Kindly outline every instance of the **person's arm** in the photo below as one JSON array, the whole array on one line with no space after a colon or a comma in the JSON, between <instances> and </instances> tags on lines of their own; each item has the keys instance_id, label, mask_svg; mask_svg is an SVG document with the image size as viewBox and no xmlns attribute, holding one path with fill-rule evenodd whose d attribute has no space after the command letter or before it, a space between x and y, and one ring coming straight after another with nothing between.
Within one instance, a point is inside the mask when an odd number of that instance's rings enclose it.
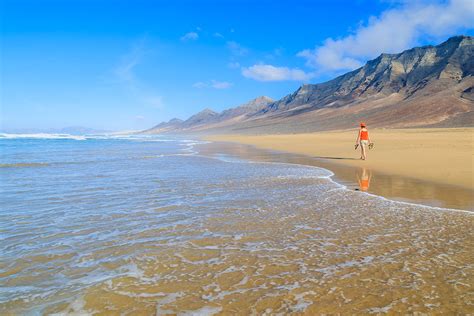
<instances>
[{"instance_id":1,"label":"person's arm","mask_svg":"<svg viewBox=\"0 0 474 316\"><path fill-rule=\"evenodd\" d=\"M359 129L358 134L356 141L356 144L359 144L360 135L361 131Z\"/></svg>"}]
</instances>

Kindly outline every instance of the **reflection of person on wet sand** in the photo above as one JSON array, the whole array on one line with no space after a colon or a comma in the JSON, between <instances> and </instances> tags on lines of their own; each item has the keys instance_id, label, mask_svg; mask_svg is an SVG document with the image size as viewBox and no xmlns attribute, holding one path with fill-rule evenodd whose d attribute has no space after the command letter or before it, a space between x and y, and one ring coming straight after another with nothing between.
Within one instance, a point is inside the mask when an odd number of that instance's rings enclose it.
<instances>
[{"instance_id":1,"label":"reflection of person on wet sand","mask_svg":"<svg viewBox=\"0 0 474 316\"><path fill-rule=\"evenodd\" d=\"M361 191L366 191L369 189L371 177L371 171L364 168L362 168L362 172L357 174L358 178L359 188Z\"/></svg>"}]
</instances>

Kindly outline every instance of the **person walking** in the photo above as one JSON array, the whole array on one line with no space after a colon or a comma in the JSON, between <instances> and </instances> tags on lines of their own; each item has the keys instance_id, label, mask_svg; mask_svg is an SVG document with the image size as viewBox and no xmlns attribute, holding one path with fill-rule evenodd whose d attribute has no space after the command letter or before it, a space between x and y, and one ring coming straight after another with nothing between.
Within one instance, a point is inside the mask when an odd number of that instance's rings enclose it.
<instances>
[{"instance_id":1,"label":"person walking","mask_svg":"<svg viewBox=\"0 0 474 316\"><path fill-rule=\"evenodd\" d=\"M367 147L369 147L369 144L373 144L370 141L368 130L365 123L361 122L360 125L360 129L359 129L355 147L357 148L359 145L361 148L361 155L360 159L365 160L366 160L367 156Z\"/></svg>"}]
</instances>

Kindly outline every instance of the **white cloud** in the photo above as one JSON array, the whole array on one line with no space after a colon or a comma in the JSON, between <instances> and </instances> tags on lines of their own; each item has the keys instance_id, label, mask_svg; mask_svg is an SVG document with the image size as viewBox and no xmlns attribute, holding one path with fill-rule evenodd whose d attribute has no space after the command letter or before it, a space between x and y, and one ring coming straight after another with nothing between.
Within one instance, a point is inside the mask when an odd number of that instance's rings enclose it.
<instances>
[{"instance_id":1,"label":"white cloud","mask_svg":"<svg viewBox=\"0 0 474 316\"><path fill-rule=\"evenodd\" d=\"M203 82L197 82L193 84L192 87L197 88L204 88L208 87L208 84Z\"/></svg>"},{"instance_id":2,"label":"white cloud","mask_svg":"<svg viewBox=\"0 0 474 316\"><path fill-rule=\"evenodd\" d=\"M132 49L127 54L123 56L118 64L113 71L117 78L122 81L132 83L135 79L134 69L140 64L146 52L145 45L146 38L142 38L136 42L132 45Z\"/></svg>"},{"instance_id":3,"label":"white cloud","mask_svg":"<svg viewBox=\"0 0 474 316\"><path fill-rule=\"evenodd\" d=\"M244 47L238 43L234 41L228 41L227 44L228 49L230 50L233 55L238 56L244 56L248 54L248 49Z\"/></svg>"},{"instance_id":4,"label":"white cloud","mask_svg":"<svg viewBox=\"0 0 474 316\"><path fill-rule=\"evenodd\" d=\"M157 94L136 76L135 70L143 61L145 55L151 51L146 48L146 37L143 38L135 42L132 46L131 50L121 58L119 63L113 70L114 75L135 100L143 105L150 106L156 108L163 108L164 104L161 96Z\"/></svg>"},{"instance_id":5,"label":"white cloud","mask_svg":"<svg viewBox=\"0 0 474 316\"><path fill-rule=\"evenodd\" d=\"M197 82L192 85L195 88L200 88L198 89L206 88L223 89L227 89L233 86L233 84L229 82L223 81L212 80L209 82Z\"/></svg>"},{"instance_id":6,"label":"white cloud","mask_svg":"<svg viewBox=\"0 0 474 316\"><path fill-rule=\"evenodd\" d=\"M186 41L197 40L199 38L199 34L195 32L189 32L187 33L180 38L182 41Z\"/></svg>"},{"instance_id":7,"label":"white cloud","mask_svg":"<svg viewBox=\"0 0 474 316\"><path fill-rule=\"evenodd\" d=\"M143 101L148 105L152 107L160 109L164 107L163 97L161 96L155 95L151 95L143 98Z\"/></svg>"},{"instance_id":8,"label":"white cloud","mask_svg":"<svg viewBox=\"0 0 474 316\"><path fill-rule=\"evenodd\" d=\"M238 62L229 62L228 65L229 68L234 69L240 68L240 63Z\"/></svg>"},{"instance_id":9,"label":"white cloud","mask_svg":"<svg viewBox=\"0 0 474 316\"><path fill-rule=\"evenodd\" d=\"M143 120L146 118L144 116L140 115L136 115L135 118L137 120Z\"/></svg>"},{"instance_id":10,"label":"white cloud","mask_svg":"<svg viewBox=\"0 0 474 316\"><path fill-rule=\"evenodd\" d=\"M282 56L284 49L280 47L279 48L273 49L274 50L270 53L267 53L265 56L266 59L270 59L273 60L281 56Z\"/></svg>"},{"instance_id":11,"label":"white cloud","mask_svg":"<svg viewBox=\"0 0 474 316\"><path fill-rule=\"evenodd\" d=\"M384 11L380 16L370 18L366 25L362 25L352 34L340 39L327 38L322 46L318 46L313 49L307 49L299 52L298 56L305 58L308 66L315 68L320 72L331 71L351 70L360 66L367 60L375 57L382 53L397 53L420 44L422 39L437 40L464 30L474 27L474 3L470 0L452 0L444 3L432 3L416 1L406 2L400 7Z\"/></svg>"},{"instance_id":12,"label":"white cloud","mask_svg":"<svg viewBox=\"0 0 474 316\"><path fill-rule=\"evenodd\" d=\"M139 61L139 57L135 56L130 59L126 60L118 65L115 69L114 72L118 78L124 81L129 81L133 80L134 76L133 69L138 65Z\"/></svg>"},{"instance_id":13,"label":"white cloud","mask_svg":"<svg viewBox=\"0 0 474 316\"><path fill-rule=\"evenodd\" d=\"M260 81L285 81L289 80L300 81L306 81L313 77L313 74L304 72L305 71L295 68L281 67L277 67L272 65L264 64L260 64L245 68L242 69L242 75L248 78Z\"/></svg>"},{"instance_id":14,"label":"white cloud","mask_svg":"<svg viewBox=\"0 0 474 316\"><path fill-rule=\"evenodd\" d=\"M211 87L217 89L226 89L231 87L232 85L232 83L223 81L223 82L218 81L214 80L211 80Z\"/></svg>"},{"instance_id":15,"label":"white cloud","mask_svg":"<svg viewBox=\"0 0 474 316\"><path fill-rule=\"evenodd\" d=\"M219 38L224 38L224 37L221 33L217 32L216 31L213 35L214 37Z\"/></svg>"}]
</instances>

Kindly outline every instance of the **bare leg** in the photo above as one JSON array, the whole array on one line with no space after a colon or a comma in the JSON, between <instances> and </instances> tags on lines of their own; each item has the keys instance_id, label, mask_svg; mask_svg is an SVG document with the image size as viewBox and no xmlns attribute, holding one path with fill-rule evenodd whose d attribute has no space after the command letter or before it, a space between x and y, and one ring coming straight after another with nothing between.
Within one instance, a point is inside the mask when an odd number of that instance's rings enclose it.
<instances>
[{"instance_id":1,"label":"bare leg","mask_svg":"<svg viewBox=\"0 0 474 316\"><path fill-rule=\"evenodd\" d=\"M364 160L366 159L366 149L364 144L361 144L361 152L362 156L361 159Z\"/></svg>"}]
</instances>

